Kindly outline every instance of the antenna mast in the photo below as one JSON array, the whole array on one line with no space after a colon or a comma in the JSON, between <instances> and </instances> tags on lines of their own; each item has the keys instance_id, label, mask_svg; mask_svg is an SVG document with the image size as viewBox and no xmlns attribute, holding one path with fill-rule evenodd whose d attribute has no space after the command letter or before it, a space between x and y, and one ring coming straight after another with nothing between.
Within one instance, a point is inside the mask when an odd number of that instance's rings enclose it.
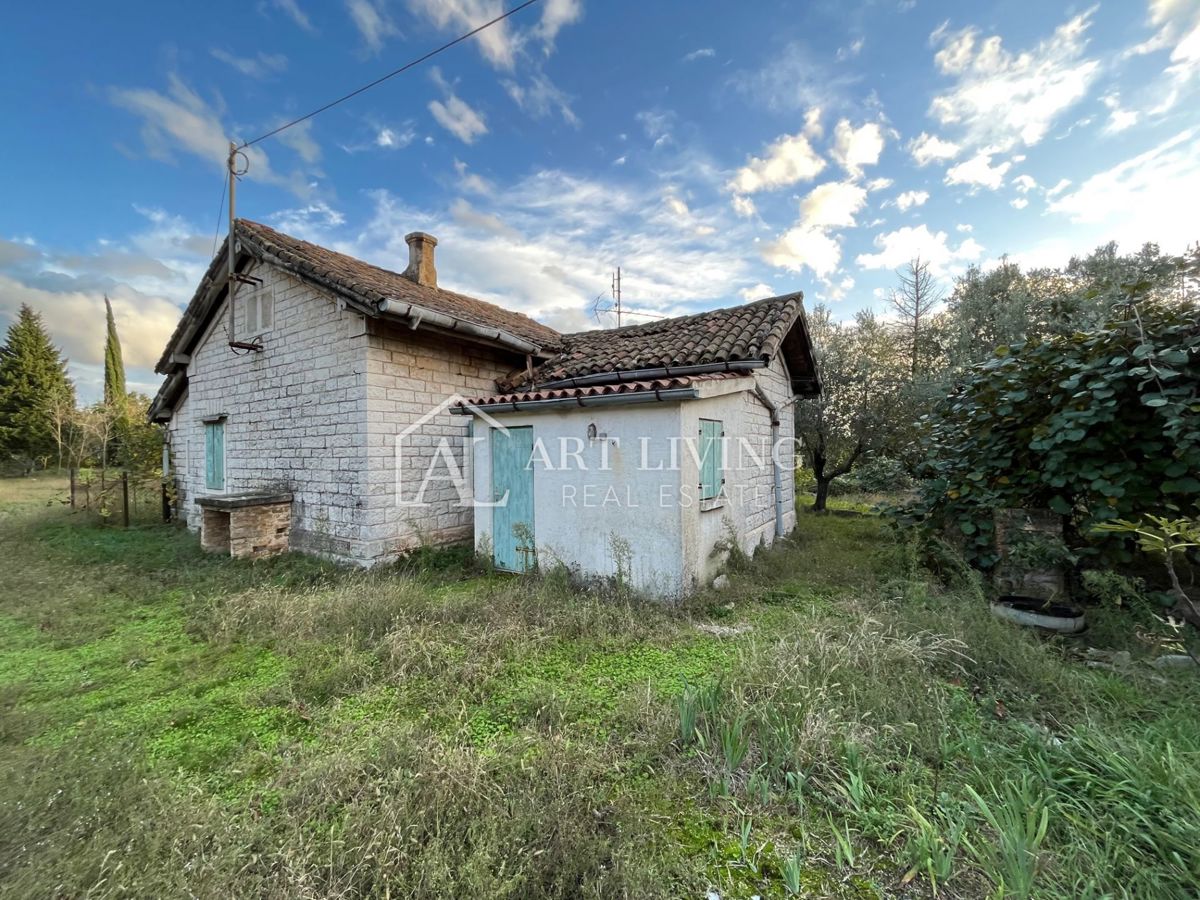
<instances>
[{"instance_id":1,"label":"antenna mast","mask_svg":"<svg viewBox=\"0 0 1200 900\"><path fill-rule=\"evenodd\" d=\"M615 304L615 309L618 328L622 326L621 276L621 268L618 266L612 278L612 294Z\"/></svg>"}]
</instances>

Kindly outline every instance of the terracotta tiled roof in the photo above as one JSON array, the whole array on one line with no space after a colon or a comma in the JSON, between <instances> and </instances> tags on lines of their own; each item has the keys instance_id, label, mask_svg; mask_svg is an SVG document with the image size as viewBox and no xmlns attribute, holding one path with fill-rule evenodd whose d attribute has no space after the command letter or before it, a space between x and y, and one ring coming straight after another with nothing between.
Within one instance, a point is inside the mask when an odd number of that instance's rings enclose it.
<instances>
[{"instance_id":1,"label":"terracotta tiled roof","mask_svg":"<svg viewBox=\"0 0 1200 900\"><path fill-rule=\"evenodd\" d=\"M795 381L810 380L815 384L813 361L803 317L803 295L797 292L738 306L616 329L596 330L562 335L562 350L535 369L533 373L515 372L500 384L501 389L515 390L538 384L551 384L573 378L614 373L613 381L620 379L617 373L651 369L725 363L768 361L783 351Z\"/></svg>"},{"instance_id":2,"label":"terracotta tiled roof","mask_svg":"<svg viewBox=\"0 0 1200 900\"><path fill-rule=\"evenodd\" d=\"M547 389L535 389L468 398L455 406L462 407L476 406L482 407L550 400L585 399L611 395L634 394L673 390L694 386L706 382L745 377L745 373L711 373L695 376L681 376L578 387L570 387Z\"/></svg>"},{"instance_id":3,"label":"terracotta tiled roof","mask_svg":"<svg viewBox=\"0 0 1200 900\"><path fill-rule=\"evenodd\" d=\"M504 331L542 348L553 350L560 346L561 334L525 315L455 292L420 284L400 274L277 231L265 225L245 219L238 219L238 238L251 247L274 258L297 274L314 276L335 290L341 289L373 304L385 299L411 303L444 315Z\"/></svg>"}]
</instances>

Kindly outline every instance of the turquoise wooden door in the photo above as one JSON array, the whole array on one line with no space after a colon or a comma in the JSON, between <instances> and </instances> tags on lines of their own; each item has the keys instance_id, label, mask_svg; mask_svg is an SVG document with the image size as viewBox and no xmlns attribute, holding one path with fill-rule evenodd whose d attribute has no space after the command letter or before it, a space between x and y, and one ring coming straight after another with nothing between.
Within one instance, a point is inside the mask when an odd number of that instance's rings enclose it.
<instances>
[{"instance_id":1,"label":"turquoise wooden door","mask_svg":"<svg viewBox=\"0 0 1200 900\"><path fill-rule=\"evenodd\" d=\"M225 426L223 421L205 423L205 440L206 488L211 490L223 491L225 486Z\"/></svg>"},{"instance_id":2,"label":"turquoise wooden door","mask_svg":"<svg viewBox=\"0 0 1200 900\"><path fill-rule=\"evenodd\" d=\"M532 464L533 438L531 427L517 427L504 430L495 428L491 429L491 446L493 502L498 504L492 508L493 528L494 562L498 568L513 572L523 572L533 569L536 564L534 535L533 472Z\"/></svg>"}]
</instances>

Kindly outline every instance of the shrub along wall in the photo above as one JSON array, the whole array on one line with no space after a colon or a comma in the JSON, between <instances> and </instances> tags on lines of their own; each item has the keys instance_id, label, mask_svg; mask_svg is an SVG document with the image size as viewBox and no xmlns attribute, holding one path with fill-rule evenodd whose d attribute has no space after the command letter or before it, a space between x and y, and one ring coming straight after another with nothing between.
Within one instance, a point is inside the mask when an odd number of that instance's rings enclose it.
<instances>
[{"instance_id":1,"label":"shrub along wall","mask_svg":"<svg viewBox=\"0 0 1200 900\"><path fill-rule=\"evenodd\" d=\"M974 562L986 568L996 563L991 510L1006 507L1046 507L1066 517L1080 535L1104 521L1156 513L1192 517L1200 514L1200 308L1194 303L1143 303L1126 306L1121 317L1102 330L997 348L993 359L972 369L954 392L928 416L928 457L921 499L913 511L919 517L962 531ZM1085 552L1123 554L1119 545L1090 548Z\"/></svg>"}]
</instances>

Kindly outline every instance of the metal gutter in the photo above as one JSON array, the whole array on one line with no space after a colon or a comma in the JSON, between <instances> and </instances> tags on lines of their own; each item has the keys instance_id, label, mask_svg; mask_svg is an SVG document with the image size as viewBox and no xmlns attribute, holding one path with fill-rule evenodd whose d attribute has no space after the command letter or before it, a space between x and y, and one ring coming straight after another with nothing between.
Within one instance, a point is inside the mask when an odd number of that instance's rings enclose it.
<instances>
[{"instance_id":1,"label":"metal gutter","mask_svg":"<svg viewBox=\"0 0 1200 900\"><path fill-rule=\"evenodd\" d=\"M554 380L539 384L537 389L542 390L571 387L580 387L602 384L649 380L666 377L694 375L757 369L768 365L768 361L763 359L751 359L724 362L650 368L634 370L618 370Z\"/></svg>"},{"instance_id":2,"label":"metal gutter","mask_svg":"<svg viewBox=\"0 0 1200 900\"><path fill-rule=\"evenodd\" d=\"M477 405L470 404L450 407L449 412L455 415L473 415L478 413L505 412L534 412L551 407L562 406L588 407L606 405L634 404L652 402L699 399L699 389L692 387L619 394L609 394L590 397L570 397L483 404Z\"/></svg>"},{"instance_id":3,"label":"metal gutter","mask_svg":"<svg viewBox=\"0 0 1200 900\"><path fill-rule=\"evenodd\" d=\"M465 334L516 349L523 353L540 355L540 347L499 329L483 326L437 312L407 301L397 301L385 298L377 303L376 308L381 315L414 321L419 325L429 325L445 330Z\"/></svg>"}]
</instances>

